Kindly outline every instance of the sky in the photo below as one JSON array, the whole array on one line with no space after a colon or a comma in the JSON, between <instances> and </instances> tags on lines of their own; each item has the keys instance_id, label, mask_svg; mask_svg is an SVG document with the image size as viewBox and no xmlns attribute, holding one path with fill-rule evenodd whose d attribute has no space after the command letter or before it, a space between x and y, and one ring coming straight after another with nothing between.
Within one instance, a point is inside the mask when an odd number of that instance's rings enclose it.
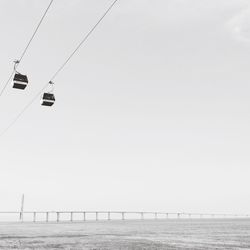
<instances>
[{"instance_id":1,"label":"sky","mask_svg":"<svg viewBox=\"0 0 250 250\"><path fill-rule=\"evenodd\" d=\"M250 166L249 148L250 144L250 72L250 4L247 0L119 0L113 9L81 49L72 59L54 81L56 102L52 108L42 107L38 99L0 139L0 197L1 201L0 210L20 210L21 194L25 193L25 210L110 210L219 213L246 213L250 211L250 190L249 186ZM0 131L4 130L13 120L27 103L39 92L112 2L111 0L55 0L19 68L20 72L28 75L30 83L25 91L15 90L10 84L0 100ZM0 0L0 29L1 33L0 62L0 86L3 86L13 68L13 63L21 54L49 2L38 0Z\"/></svg>"}]
</instances>

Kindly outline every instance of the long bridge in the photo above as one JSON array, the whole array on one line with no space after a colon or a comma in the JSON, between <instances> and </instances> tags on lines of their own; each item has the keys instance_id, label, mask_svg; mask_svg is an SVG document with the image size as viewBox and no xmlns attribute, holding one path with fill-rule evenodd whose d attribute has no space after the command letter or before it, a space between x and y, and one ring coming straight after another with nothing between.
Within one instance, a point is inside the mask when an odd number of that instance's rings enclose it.
<instances>
[{"instance_id":1,"label":"long bridge","mask_svg":"<svg viewBox=\"0 0 250 250\"><path fill-rule=\"evenodd\" d=\"M245 219L250 218L250 214L227 214L205 213L179 213L157 212L147 212L125 211L11 211L6 211L4 212L0 212L0 216L4 217L7 216L11 216L15 221L26 222L58 222L77 222L95 220L95 221L104 220L110 221L111 220L142 220L175 219L241 219L239 218Z\"/></svg>"}]
</instances>

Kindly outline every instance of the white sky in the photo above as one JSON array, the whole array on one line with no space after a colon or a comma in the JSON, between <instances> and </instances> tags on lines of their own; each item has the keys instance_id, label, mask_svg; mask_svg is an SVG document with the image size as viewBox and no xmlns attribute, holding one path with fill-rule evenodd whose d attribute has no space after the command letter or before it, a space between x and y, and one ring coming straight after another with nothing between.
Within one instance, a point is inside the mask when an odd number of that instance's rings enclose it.
<instances>
[{"instance_id":1,"label":"white sky","mask_svg":"<svg viewBox=\"0 0 250 250\"><path fill-rule=\"evenodd\" d=\"M0 140L1 157L0 162L1 177L0 190L1 210L18 210L22 192L26 195L25 209L52 210L82 209L91 210L156 210L174 212L215 212L244 213L250 210L249 166L250 162L249 148L250 144L250 72L250 4L243 0L120 0L98 29L55 81L56 105L51 109L39 106L39 99ZM24 92L9 87L0 101L0 130L4 129L49 79L109 5L112 0L55 0L47 17L18 70L29 75L30 84ZM0 80L3 85L12 69L12 61L19 57L49 1L35 0L0 0L0 29L1 33L0 62Z\"/></svg>"}]
</instances>

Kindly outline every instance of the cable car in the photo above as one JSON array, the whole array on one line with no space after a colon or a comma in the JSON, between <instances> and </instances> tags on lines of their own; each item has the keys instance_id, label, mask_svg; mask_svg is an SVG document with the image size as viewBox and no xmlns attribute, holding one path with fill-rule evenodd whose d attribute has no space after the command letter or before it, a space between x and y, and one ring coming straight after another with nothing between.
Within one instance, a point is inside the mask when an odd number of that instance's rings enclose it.
<instances>
[{"instance_id":1,"label":"cable car","mask_svg":"<svg viewBox=\"0 0 250 250\"><path fill-rule=\"evenodd\" d=\"M19 73L15 73L13 81L13 88L20 89L24 90L26 87L28 83L28 79L26 75L23 75Z\"/></svg>"},{"instance_id":2,"label":"cable car","mask_svg":"<svg viewBox=\"0 0 250 250\"><path fill-rule=\"evenodd\" d=\"M26 87L28 83L28 79L27 76L22 74L17 71L17 67L20 61L19 60L15 60L17 61L14 61L14 70L15 74L13 80L13 88L22 89L23 91Z\"/></svg>"},{"instance_id":3,"label":"cable car","mask_svg":"<svg viewBox=\"0 0 250 250\"><path fill-rule=\"evenodd\" d=\"M41 105L46 106L52 106L55 102L55 97L53 93L44 93L41 100Z\"/></svg>"},{"instance_id":4,"label":"cable car","mask_svg":"<svg viewBox=\"0 0 250 250\"><path fill-rule=\"evenodd\" d=\"M49 83L49 86L51 86L51 90L52 91L43 93L43 95L41 101L41 105L46 106L50 106L54 105L55 101L55 97L53 93L54 88L54 84L51 80Z\"/></svg>"}]
</instances>

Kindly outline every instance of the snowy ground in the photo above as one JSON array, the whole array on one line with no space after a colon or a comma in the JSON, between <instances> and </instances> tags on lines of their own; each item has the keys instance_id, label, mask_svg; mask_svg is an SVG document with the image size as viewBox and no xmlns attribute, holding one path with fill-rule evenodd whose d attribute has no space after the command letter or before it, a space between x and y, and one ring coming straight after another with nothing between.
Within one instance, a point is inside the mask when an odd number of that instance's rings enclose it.
<instances>
[{"instance_id":1,"label":"snowy ground","mask_svg":"<svg viewBox=\"0 0 250 250\"><path fill-rule=\"evenodd\" d=\"M42 223L4 223L0 224L0 249L8 250L9 249L53 249L82 250L89 249L102 250L145 249L151 250L158 249L187 249L194 250L198 249L202 250L207 249L231 249L235 250L240 249L250 249L250 220L197 220L174 220L142 221L113 221L74 223L52 223L48 224Z\"/></svg>"}]
</instances>

